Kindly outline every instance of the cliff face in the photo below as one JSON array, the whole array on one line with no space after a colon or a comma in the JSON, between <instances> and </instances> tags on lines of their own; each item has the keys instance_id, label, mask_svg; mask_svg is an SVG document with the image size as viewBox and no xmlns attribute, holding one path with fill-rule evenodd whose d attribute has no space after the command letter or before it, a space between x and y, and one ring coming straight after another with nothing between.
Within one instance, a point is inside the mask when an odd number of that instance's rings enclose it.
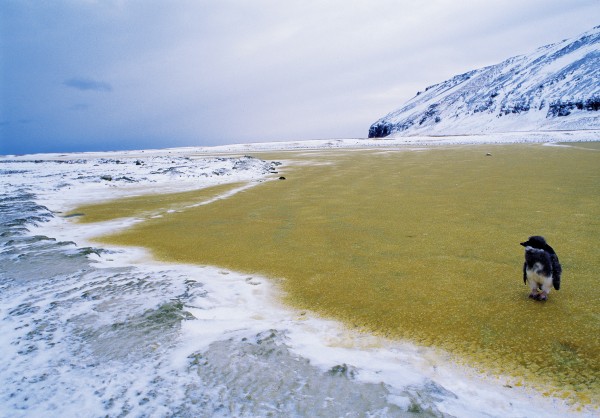
<instances>
[{"instance_id":1,"label":"cliff face","mask_svg":"<svg viewBox=\"0 0 600 418\"><path fill-rule=\"evenodd\" d=\"M375 122L369 129L369 138L393 135L457 135L512 131L600 129L600 42L600 25L576 38L545 46L530 54L510 58L499 64L461 74L441 83L428 87L398 109Z\"/></svg>"}]
</instances>

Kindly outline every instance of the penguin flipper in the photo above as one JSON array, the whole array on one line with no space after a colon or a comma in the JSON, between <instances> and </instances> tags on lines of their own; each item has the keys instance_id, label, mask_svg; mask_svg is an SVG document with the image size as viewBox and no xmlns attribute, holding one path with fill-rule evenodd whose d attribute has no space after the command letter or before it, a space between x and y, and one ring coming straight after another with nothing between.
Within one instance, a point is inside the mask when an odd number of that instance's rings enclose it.
<instances>
[{"instance_id":1,"label":"penguin flipper","mask_svg":"<svg viewBox=\"0 0 600 418\"><path fill-rule=\"evenodd\" d=\"M556 290L560 290L560 283L561 279L562 269L561 265L556 254L551 254L551 264L552 268L553 286Z\"/></svg>"}]
</instances>

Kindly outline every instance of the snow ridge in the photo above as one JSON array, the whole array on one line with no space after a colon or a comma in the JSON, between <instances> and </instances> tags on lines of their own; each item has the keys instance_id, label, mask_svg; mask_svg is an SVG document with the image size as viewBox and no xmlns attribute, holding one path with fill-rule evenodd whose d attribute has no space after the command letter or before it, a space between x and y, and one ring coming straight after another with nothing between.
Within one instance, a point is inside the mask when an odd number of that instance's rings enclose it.
<instances>
[{"instance_id":1,"label":"snow ridge","mask_svg":"<svg viewBox=\"0 0 600 418\"><path fill-rule=\"evenodd\" d=\"M600 129L600 45L600 25L577 37L539 48L531 54L512 57L498 64L460 74L446 81L428 87L399 108L372 124L369 130L369 138L415 135L463 135L520 131Z\"/></svg>"}]
</instances>

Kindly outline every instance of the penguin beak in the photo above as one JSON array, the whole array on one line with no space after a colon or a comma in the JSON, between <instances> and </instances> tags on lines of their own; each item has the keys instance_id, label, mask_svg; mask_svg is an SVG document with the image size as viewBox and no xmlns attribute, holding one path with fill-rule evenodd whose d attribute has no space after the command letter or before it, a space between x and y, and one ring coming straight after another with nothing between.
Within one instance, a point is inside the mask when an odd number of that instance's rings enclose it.
<instances>
[{"instance_id":1,"label":"penguin beak","mask_svg":"<svg viewBox=\"0 0 600 418\"><path fill-rule=\"evenodd\" d=\"M521 242L520 245L526 247L528 244L528 242Z\"/></svg>"}]
</instances>

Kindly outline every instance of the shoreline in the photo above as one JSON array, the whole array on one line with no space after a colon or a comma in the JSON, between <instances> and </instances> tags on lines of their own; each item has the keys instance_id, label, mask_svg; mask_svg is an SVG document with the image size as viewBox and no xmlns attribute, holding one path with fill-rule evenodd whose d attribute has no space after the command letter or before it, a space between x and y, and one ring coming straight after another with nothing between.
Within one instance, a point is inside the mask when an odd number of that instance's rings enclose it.
<instances>
[{"instance_id":1,"label":"shoreline","mask_svg":"<svg viewBox=\"0 0 600 418\"><path fill-rule=\"evenodd\" d=\"M541 413L551 403L555 416L561 416L565 413L573 413L577 416L593 415L598 409L580 412L573 411L572 406L564 405L562 399L545 397L525 387L506 387L512 382L496 376L484 376L479 373L456 364L448 364L439 350L386 339L348 330L338 322L320 318L308 313L302 314L288 306L280 307L279 291L275 290L270 278L258 277L258 281L269 283L261 292L262 301L256 304L254 315L262 314L263 304L270 303L269 308L275 311L269 321L292 327L298 322L313 330L305 334L302 330L291 331L291 348L301 355L313 359L314 364L319 364L320 349L334 350L335 346L342 350L335 353L336 361L332 362L330 356L319 365L326 369L334 363L358 364L360 378L380 382L383 377L392 382L396 380L395 373L406 373L406 366L412 362L417 355L422 356L419 371L463 398L469 397L493 403L511 400L512 404L501 407L502 413L512 414L535 407ZM203 267L174 263L167 263L147 258L149 255L133 248L121 249L123 258L113 262L124 265L149 264L159 266L173 266L177 269L203 269L211 276L218 278L223 270L217 267ZM56 229L57 225L43 225L35 231L51 235L53 231L60 239L73 237L73 221L63 219L57 222L65 227ZM245 287L252 289L249 294L256 293L256 286L248 284L246 274L229 271L226 275L234 278L228 290ZM81 232L75 232L77 246L87 245L89 238L97 232L91 233L89 226L81 225ZM125 227L129 221L121 219L110 225L104 225L104 231ZM193 344L195 332L194 325L192 321L183 323L189 328L188 344ZM447 413L458 412L463 405L452 405L452 400L445 400ZM396 363L395 367L384 372L382 363ZM178 350L182 353L192 349L184 343ZM306 343L309 334L316 338L310 343ZM365 349L371 353L365 360L363 356ZM476 390L468 385L478 381ZM271 149L252 152L268 152L281 150ZM235 335L238 331L232 330L224 334ZM194 311L201 321L203 316L198 311ZM187 149L177 149L183 154L188 153ZM118 151L107 153L111 155L121 155ZM470 145L453 143L444 145ZM386 144L380 148L388 148L391 144ZM500 391L503 400L497 399ZM315 334L314 330L320 330L320 334ZM128 158L135 154L126 153ZM371 361L380 367L373 367ZM404 381L400 385L411 384ZM463 376L456 381L457 375ZM412 373L419 373L412 368ZM219 336L225 335L220 331Z\"/></svg>"},{"instance_id":2,"label":"shoreline","mask_svg":"<svg viewBox=\"0 0 600 418\"><path fill-rule=\"evenodd\" d=\"M80 151L0 155L0 160L27 160L35 157L60 160L79 158L100 158L117 154L123 154L130 158L150 157L160 155L176 156L193 154L208 155L237 154L247 152L293 151L301 150L330 149L366 149L402 146L418 146L429 147L439 145L474 145L524 143L549 143L566 142L571 143L600 141L600 130L593 129L589 130L565 131L531 131L462 135L410 136L395 136L383 138L350 138L328 139L315 139L229 144L209 146L189 146L170 148L134 150Z\"/></svg>"},{"instance_id":3,"label":"shoreline","mask_svg":"<svg viewBox=\"0 0 600 418\"><path fill-rule=\"evenodd\" d=\"M478 417L484 409L486 416L515 416L525 411L539 417L594 417L599 407L592 405L567 404L563 398L545 395L523 382L521 378L480 371L459 361L442 348L419 345L407 340L391 339L364 331L352 329L342 322L324 317L310 311L296 308L283 302L283 293L275 279L226 269L216 266L191 264L160 260L154 257L148 248L101 244L100 248L111 251L111 258L104 258L94 255L89 256L96 268L141 268L148 271L171 271L199 279L211 297L214 307L208 308L188 305L185 310L193 315L194 320L182 322L182 332L171 355L172 365L177 369L185 369L192 354L208 349L213 343L239 338L243 340L254 334L258 336L268 330L283 332L283 344L301 359L305 359L325 373L340 366L349 368L357 382L389 386L393 402L403 407L411 408L405 399L393 393L402 393L407 388L417 388L424 384L433 386L439 394L435 404L443 414ZM99 247L90 232L79 234L78 247ZM57 236L55 228L38 227L35 232ZM231 316L231 309L239 310L245 314ZM206 327L207 323L217 321L217 329L212 326ZM85 229L85 223L77 228Z\"/></svg>"}]
</instances>

